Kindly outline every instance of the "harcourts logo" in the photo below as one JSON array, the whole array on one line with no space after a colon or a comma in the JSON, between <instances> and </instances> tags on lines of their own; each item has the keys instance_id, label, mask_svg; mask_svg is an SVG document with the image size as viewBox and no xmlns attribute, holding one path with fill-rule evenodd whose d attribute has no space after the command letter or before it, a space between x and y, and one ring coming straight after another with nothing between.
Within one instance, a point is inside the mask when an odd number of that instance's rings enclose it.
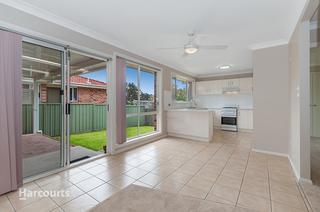
<instances>
[{"instance_id":1,"label":"harcourts logo","mask_svg":"<svg viewBox=\"0 0 320 212\"><path fill-rule=\"evenodd\" d=\"M40 190L30 190L23 188L25 189L19 189L19 199L21 200L25 200L28 198L32 198L37 197L41 198L46 197L70 197L70 193L69 191L61 190L44 190L46 191Z\"/></svg>"}]
</instances>

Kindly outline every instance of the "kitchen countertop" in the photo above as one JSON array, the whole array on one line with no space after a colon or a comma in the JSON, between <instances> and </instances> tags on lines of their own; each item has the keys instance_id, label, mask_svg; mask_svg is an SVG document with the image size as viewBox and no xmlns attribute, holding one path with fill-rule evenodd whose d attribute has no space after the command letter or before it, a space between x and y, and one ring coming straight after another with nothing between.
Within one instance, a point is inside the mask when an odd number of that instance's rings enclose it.
<instances>
[{"instance_id":1,"label":"kitchen countertop","mask_svg":"<svg viewBox=\"0 0 320 212\"><path fill-rule=\"evenodd\" d=\"M171 109L166 110L169 111L184 112L190 111L191 112L213 112L215 110L220 110L223 108L201 108L197 109L193 108L173 108ZM241 108L238 108L238 110L253 110L253 108L248 108L242 107L244 108L239 107Z\"/></svg>"},{"instance_id":2,"label":"kitchen countertop","mask_svg":"<svg viewBox=\"0 0 320 212\"><path fill-rule=\"evenodd\" d=\"M192 108L177 108L175 109L169 109L168 112L172 111L173 112L212 112L212 111L206 108L198 108L200 109Z\"/></svg>"}]
</instances>

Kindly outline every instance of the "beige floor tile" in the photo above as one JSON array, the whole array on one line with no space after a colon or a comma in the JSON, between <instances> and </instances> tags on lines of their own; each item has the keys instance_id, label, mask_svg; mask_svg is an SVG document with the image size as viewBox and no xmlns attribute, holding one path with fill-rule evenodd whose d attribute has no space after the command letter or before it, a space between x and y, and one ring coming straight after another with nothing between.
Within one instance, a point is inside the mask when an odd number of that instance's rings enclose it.
<instances>
[{"instance_id":1,"label":"beige floor tile","mask_svg":"<svg viewBox=\"0 0 320 212\"><path fill-rule=\"evenodd\" d=\"M55 181L51 183L47 184L43 186L41 186L41 189L46 190L59 190L67 188L72 186L73 184L69 181L65 179L57 181Z\"/></svg>"},{"instance_id":2,"label":"beige floor tile","mask_svg":"<svg viewBox=\"0 0 320 212\"><path fill-rule=\"evenodd\" d=\"M292 207L289 206L281 203L272 201L272 212L308 212L308 210L307 209L303 209L299 208L299 209Z\"/></svg>"},{"instance_id":3,"label":"beige floor tile","mask_svg":"<svg viewBox=\"0 0 320 212\"><path fill-rule=\"evenodd\" d=\"M87 179L82 181L81 182L76 184L76 186L85 192L87 192L105 183L105 182L99 179L100 178L93 177L91 177Z\"/></svg>"},{"instance_id":4,"label":"beige floor tile","mask_svg":"<svg viewBox=\"0 0 320 212\"><path fill-rule=\"evenodd\" d=\"M100 202L101 202L112 196L114 194L120 190L120 189L107 183L104 184L94 189L87 193L89 195L95 199L96 200Z\"/></svg>"},{"instance_id":5,"label":"beige floor tile","mask_svg":"<svg viewBox=\"0 0 320 212\"><path fill-rule=\"evenodd\" d=\"M75 184L80 182L93 176L87 173L88 172L82 171L84 172L80 172L76 174L72 175L67 178L71 183Z\"/></svg>"},{"instance_id":6,"label":"beige floor tile","mask_svg":"<svg viewBox=\"0 0 320 212\"><path fill-rule=\"evenodd\" d=\"M118 177L122 175L122 174L118 172L106 171L108 172L104 172L96 175L94 176L104 181L105 182L111 181L110 180Z\"/></svg>"},{"instance_id":7,"label":"beige floor tile","mask_svg":"<svg viewBox=\"0 0 320 212\"><path fill-rule=\"evenodd\" d=\"M219 184L225 186L232 187L232 188L240 190L241 185L242 181L242 180L231 177L225 176L221 176L217 179L216 184Z\"/></svg>"},{"instance_id":8,"label":"beige floor tile","mask_svg":"<svg viewBox=\"0 0 320 212\"><path fill-rule=\"evenodd\" d=\"M176 169L177 168L166 166L161 166L157 168L152 170L151 173L155 174L162 177L166 177L173 173Z\"/></svg>"},{"instance_id":9,"label":"beige floor tile","mask_svg":"<svg viewBox=\"0 0 320 212\"><path fill-rule=\"evenodd\" d=\"M108 183L120 189L122 189L131 184L136 180L130 177L125 175L122 175L109 181Z\"/></svg>"},{"instance_id":10,"label":"beige floor tile","mask_svg":"<svg viewBox=\"0 0 320 212\"><path fill-rule=\"evenodd\" d=\"M287 193L275 191L272 191L271 193L271 197L272 201L273 201L288 205L292 207L293 207L305 210L306 208L306 207L301 195L297 196L298 195L294 195Z\"/></svg>"},{"instance_id":11,"label":"beige floor tile","mask_svg":"<svg viewBox=\"0 0 320 212\"><path fill-rule=\"evenodd\" d=\"M57 197L59 196L55 197L51 197L51 198L56 204L60 206L78 197L83 194L85 193L77 187L76 186L72 186L63 190L69 194L69 195L62 197L64 196Z\"/></svg>"},{"instance_id":12,"label":"beige floor tile","mask_svg":"<svg viewBox=\"0 0 320 212\"><path fill-rule=\"evenodd\" d=\"M249 183L244 183L241 188L241 191L251 194L259 196L265 198L270 199L270 197L269 186L261 186Z\"/></svg>"},{"instance_id":13,"label":"beige floor tile","mask_svg":"<svg viewBox=\"0 0 320 212\"><path fill-rule=\"evenodd\" d=\"M56 205L54 201L47 197L43 198L38 201L36 201L19 210L16 211L18 212L48 212L53 210L59 206L57 205Z\"/></svg>"},{"instance_id":14,"label":"beige floor tile","mask_svg":"<svg viewBox=\"0 0 320 212\"><path fill-rule=\"evenodd\" d=\"M147 184L151 186L156 186L163 178L159 176L152 173L148 173L148 174L140 178L139 181L143 183Z\"/></svg>"},{"instance_id":15,"label":"beige floor tile","mask_svg":"<svg viewBox=\"0 0 320 212\"><path fill-rule=\"evenodd\" d=\"M86 169L85 171L92 175L96 175L104 172L107 172L108 169L110 169L105 166L101 165L96 165L96 166Z\"/></svg>"},{"instance_id":16,"label":"beige floor tile","mask_svg":"<svg viewBox=\"0 0 320 212\"><path fill-rule=\"evenodd\" d=\"M206 201L201 201L200 205L197 211L198 212L210 212L208 211L217 212L232 212L234 211L234 207L229 205L219 203L215 203Z\"/></svg>"},{"instance_id":17,"label":"beige floor tile","mask_svg":"<svg viewBox=\"0 0 320 212\"><path fill-rule=\"evenodd\" d=\"M233 206L236 205L239 193L239 190L230 187L219 185L220 184L215 184L210 192L207 196L206 199L208 200L226 204L233 205Z\"/></svg>"},{"instance_id":18,"label":"beige floor tile","mask_svg":"<svg viewBox=\"0 0 320 212\"><path fill-rule=\"evenodd\" d=\"M297 186L298 185L292 184L285 184L285 185L280 183L276 181L271 180L270 183L270 187L272 191L277 191L281 192L288 193L296 195L300 195L300 192Z\"/></svg>"},{"instance_id":19,"label":"beige floor tile","mask_svg":"<svg viewBox=\"0 0 320 212\"><path fill-rule=\"evenodd\" d=\"M93 162L86 163L82 165L78 166L78 168L85 171L93 167L98 165L98 163L97 163L93 161Z\"/></svg>"},{"instance_id":20,"label":"beige floor tile","mask_svg":"<svg viewBox=\"0 0 320 212\"><path fill-rule=\"evenodd\" d=\"M271 212L271 210L270 199L267 199L246 193L242 192L241 191L239 197L238 201L237 206L251 209L260 211L261 212Z\"/></svg>"},{"instance_id":21,"label":"beige floor tile","mask_svg":"<svg viewBox=\"0 0 320 212\"><path fill-rule=\"evenodd\" d=\"M138 179L142 177L148 173L149 172L142 169L138 168L134 168L129 171L124 174L132 178L137 180Z\"/></svg>"},{"instance_id":22,"label":"beige floor tile","mask_svg":"<svg viewBox=\"0 0 320 212\"><path fill-rule=\"evenodd\" d=\"M83 170L78 168L71 168L62 172L58 173L61 177L66 178L67 178L78 173L83 172Z\"/></svg>"},{"instance_id":23,"label":"beige floor tile","mask_svg":"<svg viewBox=\"0 0 320 212\"><path fill-rule=\"evenodd\" d=\"M86 194L85 194L69 202L62 206L62 209L66 212L84 212L88 211L97 205L99 202L94 199L88 195Z\"/></svg>"},{"instance_id":24,"label":"beige floor tile","mask_svg":"<svg viewBox=\"0 0 320 212\"><path fill-rule=\"evenodd\" d=\"M168 179L172 179L170 180L176 181L182 184L186 184L192 177L194 175L187 174L180 172L176 171L174 172L166 178Z\"/></svg>"},{"instance_id":25,"label":"beige floor tile","mask_svg":"<svg viewBox=\"0 0 320 212\"><path fill-rule=\"evenodd\" d=\"M13 207L9 201L9 200L6 195L2 195L1 197L0 195L0 211L9 212L14 212L14 208Z\"/></svg>"},{"instance_id":26,"label":"beige floor tile","mask_svg":"<svg viewBox=\"0 0 320 212\"><path fill-rule=\"evenodd\" d=\"M163 181L154 188L157 189L171 193L177 193L181 190L184 185L184 184L179 183L175 181L172 181L171 179L167 179Z\"/></svg>"},{"instance_id":27,"label":"beige floor tile","mask_svg":"<svg viewBox=\"0 0 320 212\"><path fill-rule=\"evenodd\" d=\"M35 181L35 183L39 185L40 187L56 181L61 181L62 179L62 177L60 175L56 174L52 175L51 175L47 177L45 177Z\"/></svg>"},{"instance_id":28,"label":"beige floor tile","mask_svg":"<svg viewBox=\"0 0 320 212\"><path fill-rule=\"evenodd\" d=\"M148 162L146 162L142 164L137 167L138 168L142 169L149 172L150 171L158 167L158 165Z\"/></svg>"},{"instance_id":29,"label":"beige floor tile","mask_svg":"<svg viewBox=\"0 0 320 212\"><path fill-rule=\"evenodd\" d=\"M207 192L199 189L193 188L188 186L184 186L180 191L179 194L200 199L205 199L207 194Z\"/></svg>"},{"instance_id":30,"label":"beige floor tile","mask_svg":"<svg viewBox=\"0 0 320 212\"><path fill-rule=\"evenodd\" d=\"M196 176L192 178L187 184L188 188L189 187L200 189L206 191L208 193L211 189L213 185L213 182L205 179L203 178L198 177L200 176Z\"/></svg>"}]
</instances>

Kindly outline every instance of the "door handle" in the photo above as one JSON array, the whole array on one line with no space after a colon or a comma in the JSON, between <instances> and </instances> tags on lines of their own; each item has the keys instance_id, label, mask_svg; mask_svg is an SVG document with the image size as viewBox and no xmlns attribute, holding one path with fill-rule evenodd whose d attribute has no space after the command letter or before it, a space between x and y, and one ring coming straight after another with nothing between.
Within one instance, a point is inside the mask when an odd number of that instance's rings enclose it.
<instances>
[{"instance_id":1,"label":"door handle","mask_svg":"<svg viewBox=\"0 0 320 212\"><path fill-rule=\"evenodd\" d=\"M309 106L314 107L319 106L316 104L312 104Z\"/></svg>"}]
</instances>

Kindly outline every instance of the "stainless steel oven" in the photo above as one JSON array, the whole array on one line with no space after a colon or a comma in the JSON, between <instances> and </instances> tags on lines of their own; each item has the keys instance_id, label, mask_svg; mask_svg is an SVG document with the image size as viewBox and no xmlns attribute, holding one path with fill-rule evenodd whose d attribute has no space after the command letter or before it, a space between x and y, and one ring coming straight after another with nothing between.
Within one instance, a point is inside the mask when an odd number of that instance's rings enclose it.
<instances>
[{"instance_id":1,"label":"stainless steel oven","mask_svg":"<svg viewBox=\"0 0 320 212\"><path fill-rule=\"evenodd\" d=\"M238 111L237 113L238 108L236 107L223 107L221 113L221 128L222 130L233 131L238 131L237 117Z\"/></svg>"}]
</instances>

